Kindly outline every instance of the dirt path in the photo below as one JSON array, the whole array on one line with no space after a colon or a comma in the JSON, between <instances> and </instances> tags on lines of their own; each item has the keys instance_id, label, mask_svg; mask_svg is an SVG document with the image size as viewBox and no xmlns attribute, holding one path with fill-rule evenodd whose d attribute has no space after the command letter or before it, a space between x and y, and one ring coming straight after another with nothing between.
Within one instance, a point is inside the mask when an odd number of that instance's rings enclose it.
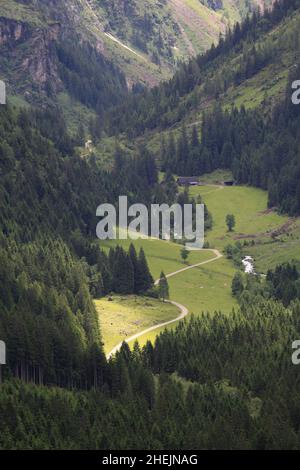
<instances>
[{"instance_id":1,"label":"dirt path","mask_svg":"<svg viewBox=\"0 0 300 470\"><path fill-rule=\"evenodd\" d=\"M131 48L123 43L118 39L111 34L105 32L104 34L110 39L118 44L122 47L129 51L130 52L144 61L147 62L147 59L143 56L135 51Z\"/></svg>"},{"instance_id":2,"label":"dirt path","mask_svg":"<svg viewBox=\"0 0 300 470\"><path fill-rule=\"evenodd\" d=\"M141 59L146 62L148 62L148 61L145 57L138 53L128 46L126 45L117 38L110 33L104 32L104 35L113 41L133 54ZM103 31L103 26L94 10L89 1L88 0L87 5L88 7L90 12L94 18L96 24L99 30L99 33Z\"/></svg>"},{"instance_id":3,"label":"dirt path","mask_svg":"<svg viewBox=\"0 0 300 470\"><path fill-rule=\"evenodd\" d=\"M174 301L166 301L169 303L177 307L181 312L179 316L172 320L155 325L140 332L125 340L120 343L107 355L107 359L109 359L115 354L119 351L124 341L128 343L137 339L145 334L149 333L156 330L172 324L182 320L189 314L189 310L183 305ZM169 278L173 277L184 272L218 260L224 256L217 250L208 249L202 251L209 251L215 254L214 258L186 267L169 274L165 277ZM155 283L155 285L158 285L159 279Z\"/></svg>"}]
</instances>

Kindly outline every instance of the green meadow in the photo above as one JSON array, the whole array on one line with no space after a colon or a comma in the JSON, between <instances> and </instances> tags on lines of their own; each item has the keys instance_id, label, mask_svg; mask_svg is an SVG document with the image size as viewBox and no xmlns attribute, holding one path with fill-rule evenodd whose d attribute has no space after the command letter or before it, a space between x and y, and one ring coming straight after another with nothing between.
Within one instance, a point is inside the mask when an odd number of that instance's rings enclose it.
<instances>
[{"instance_id":1,"label":"green meadow","mask_svg":"<svg viewBox=\"0 0 300 470\"><path fill-rule=\"evenodd\" d=\"M101 330L104 340L104 348L106 355L119 343L123 340L132 336L139 332L155 325L172 319L179 315L176 307L171 304L162 302L151 298L135 296L120 296L114 295L114 296L95 301L96 308L100 318L101 324Z\"/></svg>"},{"instance_id":2,"label":"green meadow","mask_svg":"<svg viewBox=\"0 0 300 470\"><path fill-rule=\"evenodd\" d=\"M207 176L203 179L206 185L190 188L190 196L201 196L213 216L213 229L206 233L206 239L211 249L223 250L226 245L238 241L252 243L244 249L244 254L253 256L258 269L268 268L286 260L300 257L300 225L296 222L291 227L292 233L287 233L278 240L274 241L273 232L283 230L285 226L290 224L290 219L267 209L267 193L259 189L243 186L225 187L213 183L225 176L225 172ZM169 278L170 298L188 308L190 314L200 315L204 312L213 312L221 310L229 314L238 305L231 292L231 285L236 269L232 262L224 257L213 261L216 256L212 250L191 251L188 262L189 265L212 261ZM116 297L112 303L107 300L96 301L97 308L100 313L102 331L106 351L111 350L118 342L146 329L150 326L167 321L179 315L178 309L174 306L151 300L151 308L147 304L149 299L132 297ZM150 269L154 279L159 278L161 270L169 274L186 267L180 257L181 246L175 243L152 239L141 239L133 241L138 251L142 247L146 254ZM129 248L131 240L101 241L101 247L107 250L113 246L120 245L125 249ZM142 346L149 340L154 341L156 337L164 328L158 329L140 337L139 341ZM236 219L236 227L232 233L228 232L225 220L227 214L233 214ZM167 328L175 328L175 323Z\"/></svg>"},{"instance_id":3,"label":"green meadow","mask_svg":"<svg viewBox=\"0 0 300 470\"><path fill-rule=\"evenodd\" d=\"M155 280L159 278L161 272L164 271L166 275L186 267L186 265L182 262L180 253L183 246L171 242L153 239L140 239L135 241L129 240L116 240L101 242L102 248L107 249L117 245L121 246L126 250L128 250L131 243L133 242L138 252L142 248L144 249L151 272ZM200 263L214 257L213 253L209 251L194 251L191 252L188 260L190 265Z\"/></svg>"},{"instance_id":4,"label":"green meadow","mask_svg":"<svg viewBox=\"0 0 300 470\"><path fill-rule=\"evenodd\" d=\"M247 255L252 256L255 260L255 267L258 272L266 274L269 269L274 269L279 264L294 261L300 261L300 221L299 219L292 222L291 226L289 226L287 232L273 239L264 240L260 240L253 246L245 248L244 252L247 248Z\"/></svg>"},{"instance_id":5,"label":"green meadow","mask_svg":"<svg viewBox=\"0 0 300 470\"><path fill-rule=\"evenodd\" d=\"M267 211L268 196L265 191L255 188L244 186L239 186L227 187L206 185L208 186L192 187L189 193L193 196L201 195L209 210L213 216L213 229L207 233L206 239L212 248L222 249L226 245L239 240L243 241L245 239L252 240L269 237L272 232L285 224L288 220L288 216L282 216L273 211ZM236 226L233 233L228 233L225 220L227 214L234 214L236 221Z\"/></svg>"}]
</instances>

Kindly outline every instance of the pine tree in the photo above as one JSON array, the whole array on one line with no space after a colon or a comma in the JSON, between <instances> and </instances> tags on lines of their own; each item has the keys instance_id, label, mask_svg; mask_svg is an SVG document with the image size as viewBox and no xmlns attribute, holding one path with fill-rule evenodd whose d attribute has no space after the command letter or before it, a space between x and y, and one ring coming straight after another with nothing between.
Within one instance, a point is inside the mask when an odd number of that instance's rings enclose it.
<instances>
[{"instance_id":1,"label":"pine tree","mask_svg":"<svg viewBox=\"0 0 300 470\"><path fill-rule=\"evenodd\" d=\"M186 248L185 246L184 246L181 251L181 257L184 263L186 263L190 254L190 253Z\"/></svg>"},{"instance_id":2,"label":"pine tree","mask_svg":"<svg viewBox=\"0 0 300 470\"><path fill-rule=\"evenodd\" d=\"M237 272L234 277L232 283L232 294L235 296L239 297L242 293L244 289L243 278L241 273L239 272Z\"/></svg>"},{"instance_id":3,"label":"pine tree","mask_svg":"<svg viewBox=\"0 0 300 470\"><path fill-rule=\"evenodd\" d=\"M134 271L132 263L130 258L128 254L121 247L117 247L115 251L114 261L113 268L113 283L114 291L117 293L126 295L127 294L132 294L134 291Z\"/></svg>"},{"instance_id":4,"label":"pine tree","mask_svg":"<svg viewBox=\"0 0 300 470\"><path fill-rule=\"evenodd\" d=\"M228 231L231 232L232 232L236 224L235 216L231 214L228 214L226 217L226 224L228 228Z\"/></svg>"},{"instance_id":5,"label":"pine tree","mask_svg":"<svg viewBox=\"0 0 300 470\"><path fill-rule=\"evenodd\" d=\"M159 290L159 298L163 300L164 301L168 299L169 299L169 287L167 279L163 271L160 276L159 285L158 284Z\"/></svg>"},{"instance_id":6,"label":"pine tree","mask_svg":"<svg viewBox=\"0 0 300 470\"><path fill-rule=\"evenodd\" d=\"M129 256L133 267L134 279L134 293L138 294L139 292L139 284L138 280L139 274L139 262L137 254L135 247L133 243L131 243L129 250Z\"/></svg>"},{"instance_id":7,"label":"pine tree","mask_svg":"<svg viewBox=\"0 0 300 470\"><path fill-rule=\"evenodd\" d=\"M136 284L135 282L137 294L138 293L144 293L152 287L153 287L154 281L149 269L149 268L143 248L142 247L139 253L137 269L136 278Z\"/></svg>"}]
</instances>

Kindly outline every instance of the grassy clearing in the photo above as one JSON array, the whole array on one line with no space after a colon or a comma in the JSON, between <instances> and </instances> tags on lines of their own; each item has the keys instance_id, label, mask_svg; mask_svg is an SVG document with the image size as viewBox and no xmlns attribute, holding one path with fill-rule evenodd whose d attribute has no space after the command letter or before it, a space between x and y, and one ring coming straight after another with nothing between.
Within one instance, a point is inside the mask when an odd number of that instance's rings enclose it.
<instances>
[{"instance_id":1,"label":"grassy clearing","mask_svg":"<svg viewBox=\"0 0 300 470\"><path fill-rule=\"evenodd\" d=\"M17 21L27 22L31 25L35 27L42 27L46 25L43 20L37 11L33 8L27 5L19 4L21 3L13 0L1 0L1 16L5 18L13 19Z\"/></svg>"},{"instance_id":2,"label":"grassy clearing","mask_svg":"<svg viewBox=\"0 0 300 470\"><path fill-rule=\"evenodd\" d=\"M231 291L231 282L235 272L233 265L226 258L222 258L213 262L187 271L169 279L170 291L171 300L175 300L186 306L190 312L200 316L203 312L212 312L220 310L229 313L236 304L235 300L232 296Z\"/></svg>"},{"instance_id":3,"label":"grassy clearing","mask_svg":"<svg viewBox=\"0 0 300 470\"><path fill-rule=\"evenodd\" d=\"M245 254L252 256L255 260L256 270L261 273L266 273L270 269L274 269L277 265L295 260L300 260L300 220L298 219L291 225L286 233L280 236L275 240L271 240L259 241L253 246L248 247L244 249Z\"/></svg>"},{"instance_id":4,"label":"grassy clearing","mask_svg":"<svg viewBox=\"0 0 300 470\"><path fill-rule=\"evenodd\" d=\"M170 293L170 298L186 306L190 312L200 316L204 312L211 312L220 311L230 313L234 307L237 307L237 303L231 293L231 283L236 270L231 262L223 257L221 259L200 267L192 269L169 279ZM148 340L154 342L156 338L161 332L165 330L164 326L144 335L139 338L139 345L144 346ZM169 329L176 328L177 322L167 327ZM133 346L134 341L128 344Z\"/></svg>"},{"instance_id":5,"label":"grassy clearing","mask_svg":"<svg viewBox=\"0 0 300 470\"><path fill-rule=\"evenodd\" d=\"M134 240L134 244L137 250L143 248L145 252L149 265L152 274L155 280L159 278L161 271L163 271L167 274L174 272L187 266L182 262L180 253L182 246L174 243L158 240L147 239ZM190 253L189 262L190 265L197 264L215 257L212 252L202 251L195 251ZM114 246L119 245L128 250L131 240L117 240L113 241L101 242L102 248L107 249Z\"/></svg>"},{"instance_id":6,"label":"grassy clearing","mask_svg":"<svg viewBox=\"0 0 300 470\"><path fill-rule=\"evenodd\" d=\"M59 105L60 105L62 110L69 130L72 135L76 135L79 125L82 123L87 133L88 132L90 119L96 116L95 112L80 103L76 101L66 93L61 93L57 95Z\"/></svg>"},{"instance_id":7,"label":"grassy clearing","mask_svg":"<svg viewBox=\"0 0 300 470\"><path fill-rule=\"evenodd\" d=\"M201 183L208 185L220 184L221 183L228 180L228 181L233 179L233 175L231 171L229 170L217 170L211 173L202 175L200 178Z\"/></svg>"},{"instance_id":8,"label":"grassy clearing","mask_svg":"<svg viewBox=\"0 0 300 470\"><path fill-rule=\"evenodd\" d=\"M102 300L96 302L96 307L100 313L100 317L101 329L105 346L105 351L109 351L122 340L146 329L150 326L176 318L180 313L176 307L151 300L152 303L158 302L157 304L160 311L159 315L155 317L155 312L151 309L146 312L154 321L151 323L145 323L145 309L137 303L140 301L132 302L133 297L118 297L118 304L114 302L119 308L124 306L123 315L118 317L117 323L109 324L113 314L112 310L113 306L107 300L102 303ZM167 274L174 272L187 266L182 261L180 256L181 246L173 243L157 240L149 240L141 239L134 241L137 251L142 247L146 254L150 269L154 279L158 279L162 270ZM197 270L192 269L178 276L181 280L178 281L177 276L169 279L170 291L170 298L177 301L198 312L201 313L202 309L207 310L217 308L217 302L212 305L210 301L215 295L212 288L211 294L207 302L203 304L203 295L204 289L196 289L203 281L205 274ZM190 265L197 264L211 259L216 256L210 251L195 251L190 253L189 262ZM128 250L131 240L118 240L114 241L102 242L102 248L108 249L113 246L119 245ZM160 328L143 336L138 340L142 346L149 340L154 341L156 337L164 328ZM133 328L133 321L140 322L135 330ZM191 282L196 291L192 291ZM228 305L229 299L225 298ZM167 305L172 308L168 310ZM103 309L99 310L100 305ZM172 313L169 318L169 312ZM188 284L189 288L185 289ZM199 309L197 304L199 301ZM172 328L172 325L167 328Z\"/></svg>"},{"instance_id":9,"label":"grassy clearing","mask_svg":"<svg viewBox=\"0 0 300 470\"><path fill-rule=\"evenodd\" d=\"M289 218L267 210L267 193L259 189L238 186L232 187L225 187L208 184L204 186L191 188L191 195L196 196L200 193L213 215L214 225L212 230L206 234L211 247L222 250L227 243L234 243L237 239L253 241L257 244L246 248L245 255L252 255L256 261L258 269L264 266L270 267L271 263L277 264L288 259L300 257L300 221L296 221L290 229L293 234L283 234L278 242L272 243L271 233L291 222ZM217 260L179 274L169 279L170 293L170 298L186 306L190 312L200 316L204 312L212 312L221 310L229 314L237 304L231 293L231 283L236 270L232 262L224 258ZM157 318L150 308L149 312L154 323L143 323L145 319L144 307L132 303L132 299L120 298L115 304L116 308L126 307L122 317L118 317L117 324L109 324L113 314L113 306L106 301L102 304L101 323L106 350L111 350L110 346L114 346L123 339L156 323L160 323L168 320L169 311L165 311L166 305L158 304L159 309L164 308ZM156 280L163 269L166 274L174 272L184 267L180 254L181 246L173 243L156 240L149 240L141 239L133 242L137 249L144 248L152 274ZM200 263L216 257L211 251L190 252L189 265ZM228 213L234 214L237 222L235 232L228 234L225 219ZM161 328L140 337L139 342L142 347L148 340L153 341L164 328ZM108 250L112 246L120 244L127 250L131 240L102 242L102 247ZM228 178L229 174L222 172L216 172L203 178L208 182ZM132 322L141 322L138 326L139 330L132 330ZM172 306L173 312L171 319L177 317L178 310ZM175 322L167 328L175 328Z\"/></svg>"},{"instance_id":10,"label":"grassy clearing","mask_svg":"<svg viewBox=\"0 0 300 470\"><path fill-rule=\"evenodd\" d=\"M260 189L243 186L223 187L204 186L191 188L191 195L196 196L200 194L203 198L213 216L213 229L207 235L207 241L209 241L211 247L222 249L227 244L235 242L239 239L244 240L244 238L250 240L268 238L272 231L285 224L288 220L288 216L282 216L273 211L267 211L267 193ZM234 233L228 233L225 220L227 214L234 214L236 219L236 226Z\"/></svg>"},{"instance_id":11,"label":"grassy clearing","mask_svg":"<svg viewBox=\"0 0 300 470\"><path fill-rule=\"evenodd\" d=\"M125 339L156 324L171 320L179 315L176 307L171 304L161 302L152 298L133 296L118 296L114 295L111 302L107 298L94 301L99 314L101 325L101 329L105 344L105 352L108 353L120 342Z\"/></svg>"}]
</instances>

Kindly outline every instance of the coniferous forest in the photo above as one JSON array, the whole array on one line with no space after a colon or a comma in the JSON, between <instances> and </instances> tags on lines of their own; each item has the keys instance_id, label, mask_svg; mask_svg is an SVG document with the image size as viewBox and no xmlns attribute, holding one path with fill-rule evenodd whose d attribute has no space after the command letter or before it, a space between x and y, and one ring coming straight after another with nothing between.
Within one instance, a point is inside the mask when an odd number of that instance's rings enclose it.
<instances>
[{"instance_id":1,"label":"coniferous forest","mask_svg":"<svg viewBox=\"0 0 300 470\"><path fill-rule=\"evenodd\" d=\"M0 108L0 338L7 346L7 364L0 369L0 450L7 450L242 450L300 450L300 369L292 361L292 341L300 339L300 259L279 260L265 275L246 275L232 262L241 260L242 244L223 248L224 258L237 273L226 278L235 307L229 313L221 301L215 311L197 311L142 346L138 341L131 347L125 342L116 355L106 356L100 318L93 299L133 296L164 303L174 292L164 272L156 283L146 251L132 243L126 248L117 242L109 248L96 238L96 208L103 203L118 205L119 196L126 194L130 203L157 204L205 204L205 229L208 234L217 226L210 205L186 187L179 189L176 176L207 175L216 170L230 171L236 185L259 188L268 192L268 210L297 222L300 212L300 106L294 106L290 100L292 82L300 79L299 33L293 19L300 11L299 0L277 0L272 9L254 12L232 27L204 54L181 64L172 79L147 90L137 84L130 92L123 72L96 49L82 41L63 40L51 50L58 61L55 69L70 98L90 111L96 151L87 156L79 148L85 144L69 124L49 89L45 106L36 106L35 102L19 107L15 101ZM290 40L294 45L294 65L286 74L286 87L272 106L255 107L223 105L217 98L255 76L276 59L277 49L264 38L273 30L292 21ZM205 95L213 103L202 111L200 124L185 119ZM220 78L218 68L237 55L236 68ZM112 149L109 164L105 166L97 152L108 143ZM181 266L181 272L188 268L188 253ZM148 144L155 133L159 135L154 146Z\"/></svg>"}]
</instances>

